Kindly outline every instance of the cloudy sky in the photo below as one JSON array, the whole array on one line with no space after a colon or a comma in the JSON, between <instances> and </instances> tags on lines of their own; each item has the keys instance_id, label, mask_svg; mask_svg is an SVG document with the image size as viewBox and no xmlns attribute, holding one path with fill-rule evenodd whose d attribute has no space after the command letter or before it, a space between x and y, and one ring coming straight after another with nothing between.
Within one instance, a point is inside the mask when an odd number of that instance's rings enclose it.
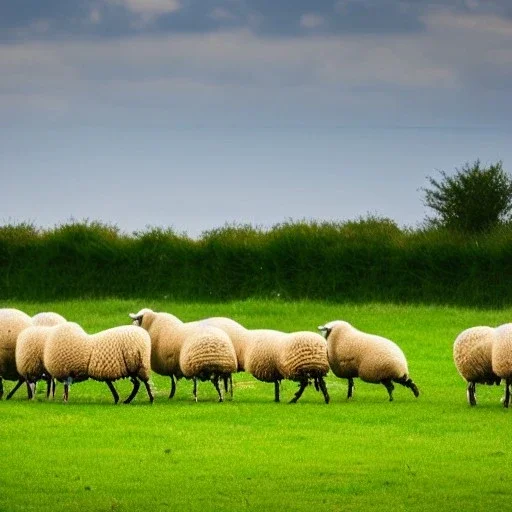
<instances>
[{"instance_id":1,"label":"cloudy sky","mask_svg":"<svg viewBox=\"0 0 512 512\"><path fill-rule=\"evenodd\" d=\"M393 218L399 225L417 226L426 214L419 189L440 169L450 171L478 158L486 164L502 159L506 170L512 173L512 2L505 0L3 0L0 9L0 223L28 221L45 227L76 219L102 220L129 232L149 226L169 226L195 236L208 229L235 222L267 226L289 219L344 220L372 214Z\"/></svg>"}]
</instances>

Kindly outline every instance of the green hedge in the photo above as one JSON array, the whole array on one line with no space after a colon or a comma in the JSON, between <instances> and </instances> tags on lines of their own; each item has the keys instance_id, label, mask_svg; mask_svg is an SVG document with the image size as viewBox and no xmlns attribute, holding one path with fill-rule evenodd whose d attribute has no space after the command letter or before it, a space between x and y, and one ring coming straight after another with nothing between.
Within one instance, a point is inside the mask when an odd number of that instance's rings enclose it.
<instances>
[{"instance_id":1,"label":"green hedge","mask_svg":"<svg viewBox=\"0 0 512 512\"><path fill-rule=\"evenodd\" d=\"M34 300L82 297L143 297L166 296L170 298L190 300L224 300L254 297L281 297L285 299L313 299L333 301L381 301L439 303L498 307L512 304L512 226L503 226L489 234L470 237L451 232L433 229L403 230L390 220L370 217L356 221L337 223L293 222L279 224L268 230L245 226L228 226L204 233L200 239L194 240L171 230L152 228L129 235L121 233L117 227L95 222L74 222L44 231L28 224L0 226L0 298Z\"/></svg>"}]
</instances>

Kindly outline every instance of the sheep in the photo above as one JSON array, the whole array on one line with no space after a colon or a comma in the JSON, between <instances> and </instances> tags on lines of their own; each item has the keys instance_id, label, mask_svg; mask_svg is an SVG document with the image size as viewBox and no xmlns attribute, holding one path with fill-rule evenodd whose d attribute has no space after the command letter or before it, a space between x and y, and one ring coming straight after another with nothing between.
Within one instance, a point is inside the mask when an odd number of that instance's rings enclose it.
<instances>
[{"instance_id":1,"label":"sheep","mask_svg":"<svg viewBox=\"0 0 512 512\"><path fill-rule=\"evenodd\" d=\"M134 314L129 315L134 325L139 326L148 332L151 340L151 369L160 375L169 376L171 381L171 387L169 399L174 397L176 389L176 381L184 376L179 363L180 354L183 342L193 327L193 323L186 324L173 315L161 312L155 312L147 307Z\"/></svg>"},{"instance_id":2,"label":"sheep","mask_svg":"<svg viewBox=\"0 0 512 512\"><path fill-rule=\"evenodd\" d=\"M197 378L203 381L211 380L219 396L219 402L224 401L219 385L219 378L228 379L237 369L237 362L235 350L230 338L223 330L215 327L209 326L207 322L201 322L189 334L184 340L180 353L179 363L183 375L187 378L192 378L194 383L193 392L195 401L197 402Z\"/></svg>"},{"instance_id":3,"label":"sheep","mask_svg":"<svg viewBox=\"0 0 512 512\"><path fill-rule=\"evenodd\" d=\"M47 383L47 399L52 392L52 398L55 393L55 381L44 368L43 359L44 344L49 333L45 329L67 322L65 318L59 314L54 312L41 312L32 317L32 326L22 332L18 337L15 354L18 373L25 379L28 385L29 399L34 397L36 381L43 378ZM23 348L20 349L20 339Z\"/></svg>"},{"instance_id":4,"label":"sheep","mask_svg":"<svg viewBox=\"0 0 512 512\"><path fill-rule=\"evenodd\" d=\"M467 397L468 403L472 406L476 406L476 384L500 385L501 380L493 370L493 365L492 358L493 348L496 338L496 329L486 326L475 326L467 329L461 332L456 338L453 345L453 356L455 365L459 373L467 383Z\"/></svg>"},{"instance_id":5,"label":"sheep","mask_svg":"<svg viewBox=\"0 0 512 512\"><path fill-rule=\"evenodd\" d=\"M329 397L324 379L329 369L325 342L322 337L315 333L306 331L289 333L273 330L261 329L259 330L248 330L249 340L245 357L247 371L257 379L264 382L274 382L274 402L280 402L280 384L283 379L287 379L301 382L299 389L289 403L295 403L302 395L310 380L314 380L315 388L322 391L326 403L329 403Z\"/></svg>"},{"instance_id":6,"label":"sheep","mask_svg":"<svg viewBox=\"0 0 512 512\"><path fill-rule=\"evenodd\" d=\"M27 328L31 326L51 326L66 321L61 315L51 312L45 312L39 313L32 317L19 310L6 308L7 309L0 309L0 400L3 395L3 387L2 378L8 380L16 380L17 382L15 386L7 396L6 399L10 399L19 388L25 381L25 378L17 371L16 362L16 354L17 340L20 334ZM33 388L27 381L27 389L29 400L33 395ZM47 377L48 386L51 386L51 382Z\"/></svg>"},{"instance_id":7,"label":"sheep","mask_svg":"<svg viewBox=\"0 0 512 512\"><path fill-rule=\"evenodd\" d=\"M512 323L507 323L496 328L496 336L492 348L492 369L497 379L503 379L505 382L505 393L502 401L505 408L509 408L510 396L510 387L512 383Z\"/></svg>"},{"instance_id":8,"label":"sheep","mask_svg":"<svg viewBox=\"0 0 512 512\"><path fill-rule=\"evenodd\" d=\"M25 329L33 324L30 316L20 310L9 308L4 308L0 310L0 400L3 396L3 379L8 380L17 381L16 385L5 398L10 399L19 387L23 384L24 380L18 373L16 367L15 352L18 335ZM30 397L30 391L27 387Z\"/></svg>"},{"instance_id":9,"label":"sheep","mask_svg":"<svg viewBox=\"0 0 512 512\"><path fill-rule=\"evenodd\" d=\"M149 385L150 369L150 357L151 343L148 333L140 327L127 325L105 330L92 335L87 334L78 324L71 322L54 327L45 345L43 358L45 367L53 377L64 383L64 401L67 402L69 397L69 387L72 382L78 382L91 378L98 381L105 381L110 390L117 405L119 396L112 382L121 378L130 377L133 385L132 392L124 403L130 403L137 393L140 386L139 378L144 384L151 403L153 403L153 396Z\"/></svg>"},{"instance_id":10,"label":"sheep","mask_svg":"<svg viewBox=\"0 0 512 512\"><path fill-rule=\"evenodd\" d=\"M327 341L327 351L329 364L334 374L339 377L348 379L348 400L352 397L354 385L353 379L357 377L366 382L373 383L382 383L387 389L390 401L393 401L393 381L411 389L415 397L419 397L419 391L416 385L410 378L406 359L401 349L392 341L382 337L360 331L347 322L338 320L317 327L323 334Z\"/></svg>"}]
</instances>

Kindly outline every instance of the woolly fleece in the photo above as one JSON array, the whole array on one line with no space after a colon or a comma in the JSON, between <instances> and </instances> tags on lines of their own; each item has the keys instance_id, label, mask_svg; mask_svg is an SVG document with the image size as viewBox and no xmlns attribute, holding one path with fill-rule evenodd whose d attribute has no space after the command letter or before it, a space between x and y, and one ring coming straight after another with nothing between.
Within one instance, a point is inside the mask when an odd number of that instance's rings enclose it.
<instances>
[{"instance_id":1,"label":"woolly fleece","mask_svg":"<svg viewBox=\"0 0 512 512\"><path fill-rule=\"evenodd\" d=\"M184 376L188 378L196 377L209 378L213 374L230 374L237 371L237 362L235 350L229 336L222 330L215 327L204 325L198 325L184 340L179 359L181 370Z\"/></svg>"},{"instance_id":2,"label":"woolly fleece","mask_svg":"<svg viewBox=\"0 0 512 512\"><path fill-rule=\"evenodd\" d=\"M508 381L512 380L512 323L507 323L496 328L497 335L492 348L492 369L497 376Z\"/></svg>"},{"instance_id":3,"label":"woolly fleece","mask_svg":"<svg viewBox=\"0 0 512 512\"><path fill-rule=\"evenodd\" d=\"M20 310L8 308L4 308L0 310L0 379L13 380L19 380L19 375L16 368L15 350L18 336L23 330L32 325L32 318Z\"/></svg>"},{"instance_id":4,"label":"woolly fleece","mask_svg":"<svg viewBox=\"0 0 512 512\"><path fill-rule=\"evenodd\" d=\"M460 375L468 382L487 384L493 383L498 379L497 375L493 372L492 362L493 346L497 337L497 333L496 329L486 326L477 326L465 330L460 333L454 341L453 350L453 356L455 365Z\"/></svg>"},{"instance_id":5,"label":"woolly fleece","mask_svg":"<svg viewBox=\"0 0 512 512\"><path fill-rule=\"evenodd\" d=\"M408 368L406 359L401 349L392 341L377 335L370 334L360 331L347 322L343 321L333 321L324 326L332 330L327 338L327 352L329 364L334 374L341 378L351 378L358 377L364 381L372 383L379 383L384 379L399 379L408 376Z\"/></svg>"}]
</instances>

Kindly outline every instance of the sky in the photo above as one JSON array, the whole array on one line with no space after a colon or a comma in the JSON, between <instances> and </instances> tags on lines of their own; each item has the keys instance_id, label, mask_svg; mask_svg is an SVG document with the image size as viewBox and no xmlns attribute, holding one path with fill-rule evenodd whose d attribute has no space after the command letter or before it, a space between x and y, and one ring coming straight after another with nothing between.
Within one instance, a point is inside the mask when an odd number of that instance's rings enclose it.
<instances>
[{"instance_id":1,"label":"sky","mask_svg":"<svg viewBox=\"0 0 512 512\"><path fill-rule=\"evenodd\" d=\"M46 229L72 220L90 219L115 225L128 234L150 226L169 227L197 238L204 231L235 223L267 227L289 220L345 221L373 214L391 219L401 226L419 227L427 213L420 188L428 186L427 176L438 177L440 169L450 173L477 158L487 165L502 159L505 170L512 173L512 2L504 0L29 0L0 0L0 224L29 222Z\"/></svg>"}]
</instances>

